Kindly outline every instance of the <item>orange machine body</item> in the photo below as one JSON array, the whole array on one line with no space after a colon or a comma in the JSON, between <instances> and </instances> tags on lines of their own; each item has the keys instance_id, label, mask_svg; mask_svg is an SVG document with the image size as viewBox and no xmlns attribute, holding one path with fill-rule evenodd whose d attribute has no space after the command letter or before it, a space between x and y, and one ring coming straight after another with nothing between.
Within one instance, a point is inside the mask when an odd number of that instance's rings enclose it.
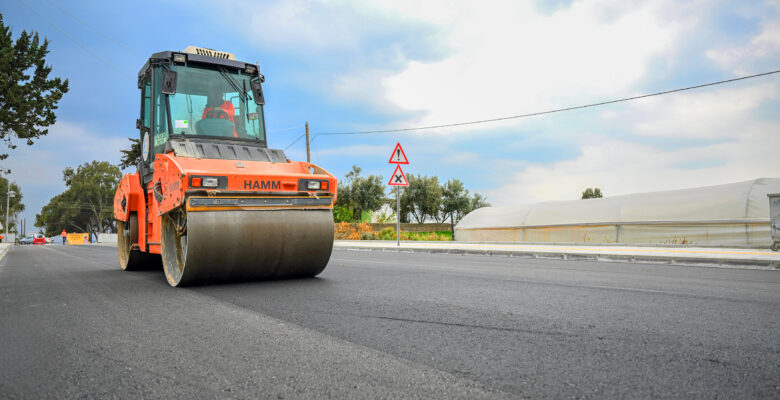
<instances>
[{"instance_id":1,"label":"orange machine body","mask_svg":"<svg viewBox=\"0 0 780 400\"><path fill-rule=\"evenodd\" d=\"M137 240L133 240L133 247L143 252L161 254L161 231L162 215L179 207L187 212L233 210L268 210L289 208L284 202L294 203L296 199L316 198L331 201L308 205L295 205L296 209L332 208L336 200L337 181L333 175L318 166L304 162L270 162L177 157L172 152L165 154L156 154L153 177L144 191L139 173L123 175L114 199L114 212L116 219L127 222L132 214L138 215ZM217 181L216 187L203 187L207 177ZM191 199L206 199L213 200L206 206ZM311 189L305 185L312 181L319 182L316 189Z\"/></svg>"}]
</instances>

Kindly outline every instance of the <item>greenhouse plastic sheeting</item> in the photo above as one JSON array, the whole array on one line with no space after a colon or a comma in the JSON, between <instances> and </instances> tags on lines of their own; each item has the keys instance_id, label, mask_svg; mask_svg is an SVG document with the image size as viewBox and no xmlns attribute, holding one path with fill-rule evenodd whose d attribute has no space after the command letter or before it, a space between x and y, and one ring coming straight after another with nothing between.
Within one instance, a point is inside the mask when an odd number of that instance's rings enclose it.
<instances>
[{"instance_id":1,"label":"greenhouse plastic sheeting","mask_svg":"<svg viewBox=\"0 0 780 400\"><path fill-rule=\"evenodd\" d=\"M454 229L457 241L516 242L680 244L765 247L771 246L768 193L780 193L780 178L762 178L749 181L714 186L616 196L599 199L547 202L528 205L480 208L465 216Z\"/></svg>"}]
</instances>

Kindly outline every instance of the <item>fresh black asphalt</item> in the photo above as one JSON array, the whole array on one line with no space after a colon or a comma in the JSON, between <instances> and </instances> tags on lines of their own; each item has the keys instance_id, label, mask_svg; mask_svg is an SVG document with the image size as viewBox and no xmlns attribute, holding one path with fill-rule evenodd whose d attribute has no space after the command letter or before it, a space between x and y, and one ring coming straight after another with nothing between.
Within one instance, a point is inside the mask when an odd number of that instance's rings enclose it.
<instances>
[{"instance_id":1,"label":"fresh black asphalt","mask_svg":"<svg viewBox=\"0 0 780 400\"><path fill-rule=\"evenodd\" d=\"M312 279L227 284L189 288L169 288L161 271L122 272L118 266L115 247L77 246L16 246L0 261L0 398L422 398L780 398L780 271L771 271L475 256L335 250L325 273Z\"/></svg>"}]
</instances>

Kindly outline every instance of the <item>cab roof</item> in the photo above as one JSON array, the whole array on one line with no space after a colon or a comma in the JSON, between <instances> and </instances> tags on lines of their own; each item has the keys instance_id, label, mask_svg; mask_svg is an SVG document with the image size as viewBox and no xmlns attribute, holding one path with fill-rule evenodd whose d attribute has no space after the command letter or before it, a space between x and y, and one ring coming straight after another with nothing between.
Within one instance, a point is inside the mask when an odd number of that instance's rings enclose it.
<instances>
[{"instance_id":1,"label":"cab roof","mask_svg":"<svg viewBox=\"0 0 780 400\"><path fill-rule=\"evenodd\" d=\"M222 52L211 49L189 46L183 51L165 51L154 53L139 71L138 74L139 79L144 75L150 66L150 62L157 61L166 61L171 60L174 54L185 54L187 58L187 62L215 65L232 68L240 69L244 69L248 66L254 66L259 72L259 68L257 64L236 60L234 55L231 53Z\"/></svg>"}]
</instances>

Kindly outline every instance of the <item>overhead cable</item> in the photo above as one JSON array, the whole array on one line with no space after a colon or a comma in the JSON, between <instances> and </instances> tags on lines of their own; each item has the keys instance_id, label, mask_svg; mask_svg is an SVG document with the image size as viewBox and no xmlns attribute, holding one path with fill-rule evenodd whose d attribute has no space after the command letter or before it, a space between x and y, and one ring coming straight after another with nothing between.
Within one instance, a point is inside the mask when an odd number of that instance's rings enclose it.
<instances>
[{"instance_id":1,"label":"overhead cable","mask_svg":"<svg viewBox=\"0 0 780 400\"><path fill-rule=\"evenodd\" d=\"M296 126L285 128L275 129L271 129L267 131L269 132L275 132L288 131L298 129L305 127L305 124L301 124Z\"/></svg>"},{"instance_id":2,"label":"overhead cable","mask_svg":"<svg viewBox=\"0 0 780 400\"><path fill-rule=\"evenodd\" d=\"M286 147L284 148L284 152L285 151L290 148L290 147L296 143L306 135L305 133L299 136L291 143Z\"/></svg>"},{"instance_id":3,"label":"overhead cable","mask_svg":"<svg viewBox=\"0 0 780 400\"><path fill-rule=\"evenodd\" d=\"M428 126L404 128L346 132L323 132L315 133L312 137L312 142L317 136L324 135L350 135L401 132L471 125L536 116L574 110L628 101L684 91L749 79L779 73L780 70L773 71L703 84L664 91L601 102L587 104L583 105L550 110L496 118L463 122L433 125ZM299 137L296 142L301 138Z\"/></svg>"}]
</instances>

